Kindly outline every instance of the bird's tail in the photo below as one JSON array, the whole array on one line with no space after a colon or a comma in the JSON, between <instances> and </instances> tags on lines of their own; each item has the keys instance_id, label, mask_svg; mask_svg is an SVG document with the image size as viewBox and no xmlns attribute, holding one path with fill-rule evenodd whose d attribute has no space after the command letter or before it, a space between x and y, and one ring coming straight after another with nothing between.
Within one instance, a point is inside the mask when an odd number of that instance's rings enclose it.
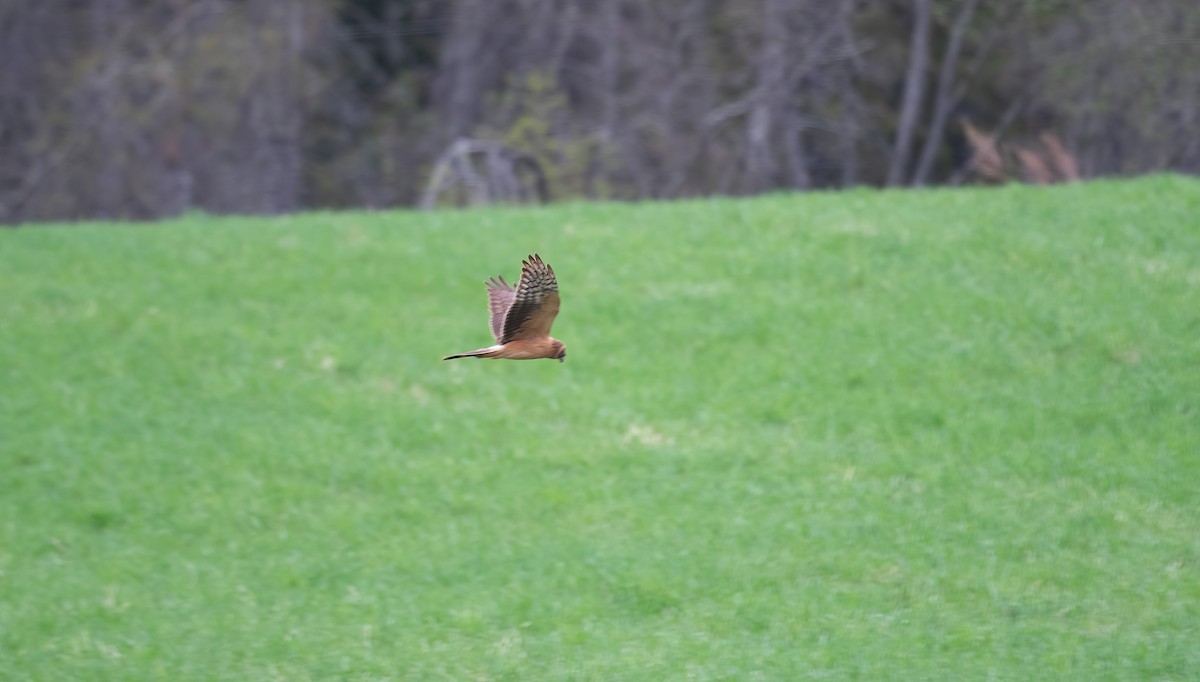
<instances>
[{"instance_id":1,"label":"bird's tail","mask_svg":"<svg viewBox=\"0 0 1200 682\"><path fill-rule=\"evenodd\" d=\"M445 356L442 360L448 360L469 357L489 357L494 354L497 349L496 345L467 352Z\"/></svg>"}]
</instances>

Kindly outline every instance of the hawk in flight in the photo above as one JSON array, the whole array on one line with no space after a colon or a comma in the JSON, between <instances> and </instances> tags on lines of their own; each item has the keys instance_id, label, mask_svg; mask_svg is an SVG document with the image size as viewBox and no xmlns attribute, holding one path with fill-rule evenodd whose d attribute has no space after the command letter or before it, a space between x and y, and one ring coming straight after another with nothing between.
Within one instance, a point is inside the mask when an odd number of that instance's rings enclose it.
<instances>
[{"instance_id":1,"label":"hawk in flight","mask_svg":"<svg viewBox=\"0 0 1200 682\"><path fill-rule=\"evenodd\" d=\"M491 330L497 344L491 346L463 353L446 356L444 360L467 357L506 359L558 359L561 363L567 355L563 342L549 336L550 329L560 307L558 287L554 272L536 253L523 262L521 274L515 289L502 278L490 278L487 283Z\"/></svg>"}]
</instances>

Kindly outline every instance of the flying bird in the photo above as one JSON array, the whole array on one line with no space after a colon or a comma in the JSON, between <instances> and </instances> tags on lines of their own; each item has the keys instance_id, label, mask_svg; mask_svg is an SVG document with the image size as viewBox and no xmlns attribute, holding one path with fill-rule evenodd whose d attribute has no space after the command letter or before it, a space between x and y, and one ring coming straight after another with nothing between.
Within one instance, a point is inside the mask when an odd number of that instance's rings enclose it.
<instances>
[{"instance_id":1,"label":"flying bird","mask_svg":"<svg viewBox=\"0 0 1200 682\"><path fill-rule=\"evenodd\" d=\"M463 353L446 356L443 360L470 357L523 360L528 359L557 359L561 362L566 358L566 349L562 342L548 335L561 305L554 271L536 253L523 260L521 275L515 288L506 282L502 276L489 278L487 282L491 332L496 341L495 345Z\"/></svg>"}]
</instances>

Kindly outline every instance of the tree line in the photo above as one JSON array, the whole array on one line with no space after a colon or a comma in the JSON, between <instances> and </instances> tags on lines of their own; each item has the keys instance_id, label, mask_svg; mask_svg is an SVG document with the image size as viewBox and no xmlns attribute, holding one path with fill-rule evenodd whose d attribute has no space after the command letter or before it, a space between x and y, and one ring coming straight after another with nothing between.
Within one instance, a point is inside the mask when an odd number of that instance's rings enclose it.
<instances>
[{"instance_id":1,"label":"tree line","mask_svg":"<svg viewBox=\"0 0 1200 682\"><path fill-rule=\"evenodd\" d=\"M5 0L0 9L0 223L91 218L152 219L191 210L225 213L280 213L310 208L414 206L504 200L665 198L865 185L908 186L1015 180L1036 182L1167 170L1196 173L1200 166L1200 2L1173 0L288 0Z\"/></svg>"}]
</instances>

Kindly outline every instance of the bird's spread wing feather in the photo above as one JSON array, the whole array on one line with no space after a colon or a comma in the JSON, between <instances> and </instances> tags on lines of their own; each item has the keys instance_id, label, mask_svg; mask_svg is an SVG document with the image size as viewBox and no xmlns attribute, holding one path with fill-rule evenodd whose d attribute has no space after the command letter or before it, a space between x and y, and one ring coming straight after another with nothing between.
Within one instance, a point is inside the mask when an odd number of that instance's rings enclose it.
<instances>
[{"instance_id":1,"label":"bird's spread wing feather","mask_svg":"<svg viewBox=\"0 0 1200 682\"><path fill-rule=\"evenodd\" d=\"M490 329L495 340L500 344L504 331L504 321L516 295L516 290L500 276L498 280L494 277L485 282L488 290L488 299L490 315Z\"/></svg>"},{"instance_id":2,"label":"bird's spread wing feather","mask_svg":"<svg viewBox=\"0 0 1200 682\"><path fill-rule=\"evenodd\" d=\"M503 334L499 343L507 343L515 340L547 337L560 306L557 282L553 271L536 253L522 263L522 272L510 305L504 319Z\"/></svg>"}]
</instances>

